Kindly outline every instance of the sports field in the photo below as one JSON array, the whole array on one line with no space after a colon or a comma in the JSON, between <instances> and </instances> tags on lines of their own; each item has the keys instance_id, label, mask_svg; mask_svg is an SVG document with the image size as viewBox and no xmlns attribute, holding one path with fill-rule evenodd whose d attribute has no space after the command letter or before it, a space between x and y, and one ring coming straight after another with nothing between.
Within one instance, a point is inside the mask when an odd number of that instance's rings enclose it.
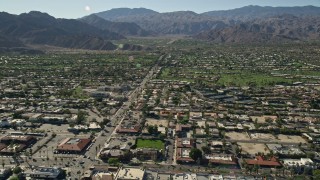
<instances>
[{"instance_id":1,"label":"sports field","mask_svg":"<svg viewBox=\"0 0 320 180\"><path fill-rule=\"evenodd\" d=\"M164 147L164 143L160 140L155 140L141 139L137 139L137 143L136 144L137 148L154 148L160 150L162 149L163 151Z\"/></svg>"}]
</instances>

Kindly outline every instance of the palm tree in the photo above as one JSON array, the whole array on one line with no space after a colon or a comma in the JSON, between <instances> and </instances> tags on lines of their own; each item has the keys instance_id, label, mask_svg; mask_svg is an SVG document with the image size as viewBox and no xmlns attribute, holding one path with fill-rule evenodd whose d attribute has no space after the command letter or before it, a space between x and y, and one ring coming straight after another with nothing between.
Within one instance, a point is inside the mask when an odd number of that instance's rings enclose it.
<instances>
[{"instance_id":1,"label":"palm tree","mask_svg":"<svg viewBox=\"0 0 320 180\"><path fill-rule=\"evenodd\" d=\"M290 174L292 178L294 171L295 173L295 169L294 166L291 166L290 169Z\"/></svg>"},{"instance_id":2,"label":"palm tree","mask_svg":"<svg viewBox=\"0 0 320 180\"><path fill-rule=\"evenodd\" d=\"M47 159L49 159L48 153L48 149L46 149L47 151Z\"/></svg>"},{"instance_id":3,"label":"palm tree","mask_svg":"<svg viewBox=\"0 0 320 180\"><path fill-rule=\"evenodd\" d=\"M24 152L25 158L26 163L27 161L29 156L29 152L27 151Z\"/></svg>"},{"instance_id":4,"label":"palm tree","mask_svg":"<svg viewBox=\"0 0 320 180\"><path fill-rule=\"evenodd\" d=\"M32 148L29 149L29 153L32 157L33 152Z\"/></svg>"}]
</instances>

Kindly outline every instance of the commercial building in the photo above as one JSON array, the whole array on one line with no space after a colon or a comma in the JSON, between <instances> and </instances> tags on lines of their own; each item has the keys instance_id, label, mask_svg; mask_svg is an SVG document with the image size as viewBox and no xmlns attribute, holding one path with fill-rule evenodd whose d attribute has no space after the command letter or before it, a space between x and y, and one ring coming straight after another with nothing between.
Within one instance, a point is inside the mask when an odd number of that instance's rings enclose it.
<instances>
[{"instance_id":1,"label":"commercial building","mask_svg":"<svg viewBox=\"0 0 320 180\"><path fill-rule=\"evenodd\" d=\"M309 158L303 158L299 159L284 159L283 161L283 165L288 167L295 166L305 167L308 166L313 166L314 164L314 162Z\"/></svg>"},{"instance_id":2,"label":"commercial building","mask_svg":"<svg viewBox=\"0 0 320 180\"><path fill-rule=\"evenodd\" d=\"M26 177L30 177L32 179L59 179L58 177L62 172L62 170L56 167L49 168L45 167L34 167L31 169L27 169L24 173Z\"/></svg>"},{"instance_id":3,"label":"commercial building","mask_svg":"<svg viewBox=\"0 0 320 180\"><path fill-rule=\"evenodd\" d=\"M91 139L85 138L81 139L79 138L66 138L57 146L56 150L60 153L79 153L83 152L86 147L88 147L91 142Z\"/></svg>"},{"instance_id":4,"label":"commercial building","mask_svg":"<svg viewBox=\"0 0 320 180\"><path fill-rule=\"evenodd\" d=\"M145 174L145 170L137 168L121 168L119 171L116 179L119 180L140 180L144 179Z\"/></svg>"}]
</instances>

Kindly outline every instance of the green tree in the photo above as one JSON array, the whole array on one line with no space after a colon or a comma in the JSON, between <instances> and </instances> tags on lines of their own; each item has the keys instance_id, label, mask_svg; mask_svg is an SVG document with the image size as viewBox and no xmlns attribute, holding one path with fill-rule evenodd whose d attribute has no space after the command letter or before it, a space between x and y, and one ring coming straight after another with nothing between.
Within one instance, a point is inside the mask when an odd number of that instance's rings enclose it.
<instances>
[{"instance_id":1,"label":"green tree","mask_svg":"<svg viewBox=\"0 0 320 180\"><path fill-rule=\"evenodd\" d=\"M19 180L18 176L11 176L9 180Z\"/></svg>"},{"instance_id":2,"label":"green tree","mask_svg":"<svg viewBox=\"0 0 320 180\"><path fill-rule=\"evenodd\" d=\"M103 118L103 122L102 120L101 124L106 125L110 122L110 120L106 118Z\"/></svg>"},{"instance_id":3,"label":"green tree","mask_svg":"<svg viewBox=\"0 0 320 180\"><path fill-rule=\"evenodd\" d=\"M22 113L20 112L15 112L13 115L13 119L21 119L22 117Z\"/></svg>"},{"instance_id":4,"label":"green tree","mask_svg":"<svg viewBox=\"0 0 320 180\"><path fill-rule=\"evenodd\" d=\"M149 134L153 134L154 130L153 126L148 126L147 129Z\"/></svg>"},{"instance_id":5,"label":"green tree","mask_svg":"<svg viewBox=\"0 0 320 180\"><path fill-rule=\"evenodd\" d=\"M77 115L76 124L81 124L85 123L86 119L86 112L82 111L78 111Z\"/></svg>"},{"instance_id":6,"label":"green tree","mask_svg":"<svg viewBox=\"0 0 320 180\"><path fill-rule=\"evenodd\" d=\"M149 126L147 127L149 135L150 134L154 134L152 135L157 134L158 134L158 127L156 126Z\"/></svg>"},{"instance_id":7,"label":"green tree","mask_svg":"<svg viewBox=\"0 0 320 180\"><path fill-rule=\"evenodd\" d=\"M157 134L158 132L158 126L156 124L154 127L154 134Z\"/></svg>"},{"instance_id":8,"label":"green tree","mask_svg":"<svg viewBox=\"0 0 320 180\"><path fill-rule=\"evenodd\" d=\"M65 114L71 114L71 113L70 109L64 109L63 112Z\"/></svg>"},{"instance_id":9,"label":"green tree","mask_svg":"<svg viewBox=\"0 0 320 180\"><path fill-rule=\"evenodd\" d=\"M119 163L119 159L117 158L109 158L108 160L108 164L113 165L117 165Z\"/></svg>"},{"instance_id":10,"label":"green tree","mask_svg":"<svg viewBox=\"0 0 320 180\"><path fill-rule=\"evenodd\" d=\"M57 134L56 133L52 133L51 137L54 138L55 138Z\"/></svg>"},{"instance_id":11,"label":"green tree","mask_svg":"<svg viewBox=\"0 0 320 180\"><path fill-rule=\"evenodd\" d=\"M98 119L94 118L90 121L93 122L97 122L97 120Z\"/></svg>"},{"instance_id":12,"label":"green tree","mask_svg":"<svg viewBox=\"0 0 320 180\"><path fill-rule=\"evenodd\" d=\"M210 147L206 146L204 146L201 148L205 155L206 154L210 154L211 152Z\"/></svg>"},{"instance_id":13,"label":"green tree","mask_svg":"<svg viewBox=\"0 0 320 180\"><path fill-rule=\"evenodd\" d=\"M13 170L14 175L15 174L19 174L22 170L19 166L16 166Z\"/></svg>"},{"instance_id":14,"label":"green tree","mask_svg":"<svg viewBox=\"0 0 320 180\"><path fill-rule=\"evenodd\" d=\"M313 171L313 178L316 180L316 179L320 179L320 169L316 169L314 170Z\"/></svg>"},{"instance_id":15,"label":"green tree","mask_svg":"<svg viewBox=\"0 0 320 180\"><path fill-rule=\"evenodd\" d=\"M307 155L308 158L313 159L315 157L315 153L311 152L308 152Z\"/></svg>"},{"instance_id":16,"label":"green tree","mask_svg":"<svg viewBox=\"0 0 320 180\"><path fill-rule=\"evenodd\" d=\"M189 154L189 158L190 157L195 161L199 160L197 159L202 159L202 151L196 148L192 148Z\"/></svg>"},{"instance_id":17,"label":"green tree","mask_svg":"<svg viewBox=\"0 0 320 180\"><path fill-rule=\"evenodd\" d=\"M58 179L65 179L67 175L66 170L60 169L61 173L59 174Z\"/></svg>"},{"instance_id":18,"label":"green tree","mask_svg":"<svg viewBox=\"0 0 320 180\"><path fill-rule=\"evenodd\" d=\"M133 157L133 153L129 150L128 150L124 152L123 155L120 156L119 159L120 162L126 163L130 162Z\"/></svg>"}]
</instances>

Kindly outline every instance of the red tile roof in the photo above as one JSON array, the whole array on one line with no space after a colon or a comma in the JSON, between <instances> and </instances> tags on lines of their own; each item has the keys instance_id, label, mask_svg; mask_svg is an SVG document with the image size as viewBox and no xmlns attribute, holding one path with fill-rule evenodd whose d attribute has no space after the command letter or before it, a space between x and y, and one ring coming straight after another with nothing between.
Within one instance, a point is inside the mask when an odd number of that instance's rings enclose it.
<instances>
[{"instance_id":1,"label":"red tile roof","mask_svg":"<svg viewBox=\"0 0 320 180\"><path fill-rule=\"evenodd\" d=\"M167 116L171 115L171 112L169 111L163 110L159 112L160 116Z\"/></svg>"},{"instance_id":2,"label":"red tile roof","mask_svg":"<svg viewBox=\"0 0 320 180\"><path fill-rule=\"evenodd\" d=\"M79 152L83 151L83 150L91 141L91 139L85 139L87 138L82 139L74 138L66 138L58 145L57 150L64 151L75 151Z\"/></svg>"},{"instance_id":3,"label":"red tile roof","mask_svg":"<svg viewBox=\"0 0 320 180\"><path fill-rule=\"evenodd\" d=\"M176 161L182 161L189 162L193 162L195 161L191 158L185 157L178 157L177 156Z\"/></svg>"},{"instance_id":4,"label":"red tile roof","mask_svg":"<svg viewBox=\"0 0 320 180\"><path fill-rule=\"evenodd\" d=\"M177 148L176 151L176 160L178 161L193 162L195 161L190 157L186 157L185 155L185 157L181 156L183 155L182 151L186 149L187 149L191 150L188 148Z\"/></svg>"},{"instance_id":5,"label":"red tile roof","mask_svg":"<svg viewBox=\"0 0 320 180\"><path fill-rule=\"evenodd\" d=\"M252 165L270 166L281 166L281 165L278 160L274 157L272 157L268 160L266 160L261 156L257 156L256 159L249 159L245 160L247 164Z\"/></svg>"},{"instance_id":6,"label":"red tile roof","mask_svg":"<svg viewBox=\"0 0 320 180\"><path fill-rule=\"evenodd\" d=\"M183 130L187 130L191 129L191 125L186 124L188 125L178 124L176 126L176 132L183 131Z\"/></svg>"}]
</instances>

